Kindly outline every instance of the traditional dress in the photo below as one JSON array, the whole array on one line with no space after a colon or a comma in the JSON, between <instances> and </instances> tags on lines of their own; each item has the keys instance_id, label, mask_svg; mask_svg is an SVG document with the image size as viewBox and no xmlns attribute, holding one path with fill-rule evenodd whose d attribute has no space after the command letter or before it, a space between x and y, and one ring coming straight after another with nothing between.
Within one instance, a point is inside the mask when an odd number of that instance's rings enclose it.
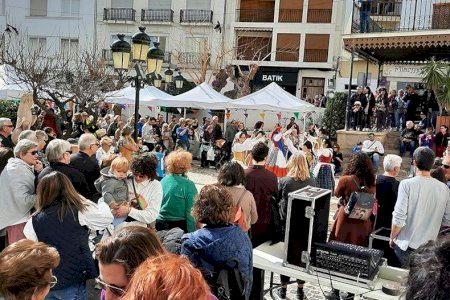
<instances>
[{"instance_id":1,"label":"traditional dress","mask_svg":"<svg viewBox=\"0 0 450 300\"><path fill-rule=\"evenodd\" d=\"M267 169L275 174L279 178L286 176L287 172L286 152L285 148L284 141L280 128L278 128L271 134L272 147L269 153L266 168Z\"/></svg>"},{"instance_id":2,"label":"traditional dress","mask_svg":"<svg viewBox=\"0 0 450 300\"><path fill-rule=\"evenodd\" d=\"M263 139L249 138L242 143L238 141L235 142L232 147L233 156L233 160L238 162L243 166L245 167L251 164L252 162L251 156L250 152L252 149L258 142L263 141Z\"/></svg>"},{"instance_id":3,"label":"traditional dress","mask_svg":"<svg viewBox=\"0 0 450 300\"><path fill-rule=\"evenodd\" d=\"M334 176L334 165L330 162L332 162L332 149L320 149L318 152L318 161L314 168L313 173L314 178L316 178L317 187L323 188L324 189L328 189L334 192L335 183Z\"/></svg>"}]
</instances>

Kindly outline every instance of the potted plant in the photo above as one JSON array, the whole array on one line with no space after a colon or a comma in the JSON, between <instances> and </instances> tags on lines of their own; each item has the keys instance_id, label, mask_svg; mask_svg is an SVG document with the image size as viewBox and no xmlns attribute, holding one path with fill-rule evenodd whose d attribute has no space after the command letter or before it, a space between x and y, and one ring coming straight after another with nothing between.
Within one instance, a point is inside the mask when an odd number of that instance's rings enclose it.
<instances>
[{"instance_id":1,"label":"potted plant","mask_svg":"<svg viewBox=\"0 0 450 300\"><path fill-rule=\"evenodd\" d=\"M445 61L441 61L437 60L433 57L425 64L421 71L421 75L424 77L422 81L428 89L432 89L435 93L436 99L439 105L440 112L440 116L437 118L436 125L437 128L443 124L450 126L450 116L443 116L444 109L448 113L450 106L450 64Z\"/></svg>"}]
</instances>

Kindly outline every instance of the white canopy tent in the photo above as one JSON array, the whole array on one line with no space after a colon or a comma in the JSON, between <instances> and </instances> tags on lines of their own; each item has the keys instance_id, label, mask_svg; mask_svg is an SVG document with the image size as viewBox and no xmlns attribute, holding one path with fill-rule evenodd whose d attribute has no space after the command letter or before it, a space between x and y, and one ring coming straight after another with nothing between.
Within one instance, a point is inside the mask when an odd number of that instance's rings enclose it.
<instances>
[{"instance_id":1,"label":"white canopy tent","mask_svg":"<svg viewBox=\"0 0 450 300\"><path fill-rule=\"evenodd\" d=\"M184 107L202 109L219 109L223 110L229 107L231 99L214 90L211 86L206 83L202 83L194 88L182 94L175 96L171 96L159 99L152 100L151 103L154 106L177 107Z\"/></svg>"},{"instance_id":2,"label":"white canopy tent","mask_svg":"<svg viewBox=\"0 0 450 300\"><path fill-rule=\"evenodd\" d=\"M281 112L310 112L318 110L314 105L300 99L292 95L283 89L276 83L271 83L262 89L248 95L232 101L231 104L231 108L268 111Z\"/></svg>"},{"instance_id":3,"label":"white canopy tent","mask_svg":"<svg viewBox=\"0 0 450 300\"><path fill-rule=\"evenodd\" d=\"M109 92L105 94L105 102L110 103L122 104L127 105L135 105L135 99L136 91L134 87L129 86L120 90ZM153 105L153 101L156 99L166 98L170 97L170 95L153 86L148 86L141 89L139 95L140 101L140 105Z\"/></svg>"}]
</instances>

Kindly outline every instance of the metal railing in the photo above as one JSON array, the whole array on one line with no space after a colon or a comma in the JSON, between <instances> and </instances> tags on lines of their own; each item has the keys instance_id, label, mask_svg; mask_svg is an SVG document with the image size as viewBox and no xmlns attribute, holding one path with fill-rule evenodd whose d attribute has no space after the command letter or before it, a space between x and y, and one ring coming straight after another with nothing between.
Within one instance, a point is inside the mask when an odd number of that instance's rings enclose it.
<instances>
[{"instance_id":1,"label":"metal railing","mask_svg":"<svg viewBox=\"0 0 450 300\"><path fill-rule=\"evenodd\" d=\"M204 10L190 9L180 10L180 22L183 23L212 23L213 15L213 11L211 10Z\"/></svg>"},{"instance_id":2,"label":"metal railing","mask_svg":"<svg viewBox=\"0 0 450 300\"><path fill-rule=\"evenodd\" d=\"M301 9L280 9L279 13L279 17L278 22L281 23L301 23L302 21L303 10Z\"/></svg>"},{"instance_id":3,"label":"metal railing","mask_svg":"<svg viewBox=\"0 0 450 300\"><path fill-rule=\"evenodd\" d=\"M169 22L173 22L173 19L174 11L170 9L142 9L141 12L141 21L152 22L162 22L164 23Z\"/></svg>"},{"instance_id":4,"label":"metal railing","mask_svg":"<svg viewBox=\"0 0 450 300\"><path fill-rule=\"evenodd\" d=\"M332 9L308 9L307 20L308 23L331 23L332 13Z\"/></svg>"},{"instance_id":5,"label":"metal railing","mask_svg":"<svg viewBox=\"0 0 450 300\"><path fill-rule=\"evenodd\" d=\"M450 0L402 0L374 0L369 3L360 2L355 0L353 6L353 14L352 33L388 32L403 31L415 31L439 29L450 29Z\"/></svg>"},{"instance_id":6,"label":"metal railing","mask_svg":"<svg viewBox=\"0 0 450 300\"><path fill-rule=\"evenodd\" d=\"M132 8L104 8L104 13L103 20L106 21L112 20L113 21L133 21L134 23L135 19L136 11Z\"/></svg>"},{"instance_id":7,"label":"metal railing","mask_svg":"<svg viewBox=\"0 0 450 300\"><path fill-rule=\"evenodd\" d=\"M304 54L304 62L327 62L328 60L328 49L305 49Z\"/></svg>"},{"instance_id":8,"label":"metal railing","mask_svg":"<svg viewBox=\"0 0 450 300\"><path fill-rule=\"evenodd\" d=\"M298 62L299 60L299 56L298 49L293 49L291 50L277 50L276 55L276 61L293 61Z\"/></svg>"},{"instance_id":9,"label":"metal railing","mask_svg":"<svg viewBox=\"0 0 450 300\"><path fill-rule=\"evenodd\" d=\"M274 10L258 9L237 9L236 12L236 21L239 22L264 22L273 23L274 21Z\"/></svg>"}]
</instances>

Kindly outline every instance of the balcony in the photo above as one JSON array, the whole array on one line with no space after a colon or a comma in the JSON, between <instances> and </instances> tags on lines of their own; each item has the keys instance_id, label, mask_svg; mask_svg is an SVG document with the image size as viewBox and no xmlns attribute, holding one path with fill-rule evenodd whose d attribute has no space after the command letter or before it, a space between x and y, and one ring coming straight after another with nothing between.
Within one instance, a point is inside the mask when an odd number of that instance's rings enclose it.
<instances>
[{"instance_id":1,"label":"balcony","mask_svg":"<svg viewBox=\"0 0 450 300\"><path fill-rule=\"evenodd\" d=\"M305 49L304 54L304 62L327 62L328 60L328 49Z\"/></svg>"},{"instance_id":2,"label":"balcony","mask_svg":"<svg viewBox=\"0 0 450 300\"><path fill-rule=\"evenodd\" d=\"M213 11L209 10L184 9L186 10L180 10L180 23L212 23L213 15Z\"/></svg>"},{"instance_id":3,"label":"balcony","mask_svg":"<svg viewBox=\"0 0 450 300\"><path fill-rule=\"evenodd\" d=\"M239 9L237 10L236 11L236 21L239 22L262 22L273 23L274 21L274 10L254 9Z\"/></svg>"},{"instance_id":4,"label":"balcony","mask_svg":"<svg viewBox=\"0 0 450 300\"><path fill-rule=\"evenodd\" d=\"M396 32L400 31L405 32L439 29L450 29L450 2L447 0L422 1L418 0L373 0L370 5L366 5L354 4L353 11L352 33Z\"/></svg>"},{"instance_id":5,"label":"balcony","mask_svg":"<svg viewBox=\"0 0 450 300\"><path fill-rule=\"evenodd\" d=\"M331 23L332 14L332 10L330 9L308 9L307 22L310 23Z\"/></svg>"},{"instance_id":6,"label":"balcony","mask_svg":"<svg viewBox=\"0 0 450 300\"><path fill-rule=\"evenodd\" d=\"M135 22L135 16L136 12L134 9L130 8L104 8L104 13L103 20L106 21L130 21Z\"/></svg>"},{"instance_id":7,"label":"balcony","mask_svg":"<svg viewBox=\"0 0 450 300\"><path fill-rule=\"evenodd\" d=\"M289 61L298 62L299 60L299 49L285 49L281 50L277 50L276 55L276 61Z\"/></svg>"},{"instance_id":8,"label":"balcony","mask_svg":"<svg viewBox=\"0 0 450 300\"><path fill-rule=\"evenodd\" d=\"M173 22L173 19L174 11L170 9L142 9L141 12L141 20L142 22L163 23L169 23Z\"/></svg>"},{"instance_id":9,"label":"balcony","mask_svg":"<svg viewBox=\"0 0 450 300\"><path fill-rule=\"evenodd\" d=\"M303 10L301 9L280 9L279 14L279 18L278 22L281 23L301 23L302 21Z\"/></svg>"}]
</instances>

